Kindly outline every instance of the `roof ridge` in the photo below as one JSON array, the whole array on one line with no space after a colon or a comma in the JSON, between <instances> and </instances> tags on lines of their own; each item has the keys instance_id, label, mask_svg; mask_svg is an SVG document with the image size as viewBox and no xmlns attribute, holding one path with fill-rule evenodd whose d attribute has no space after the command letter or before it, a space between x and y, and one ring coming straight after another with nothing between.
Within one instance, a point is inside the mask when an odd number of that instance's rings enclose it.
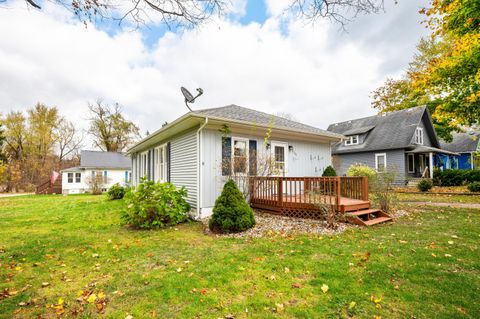
<instances>
[{"instance_id":1,"label":"roof ridge","mask_svg":"<svg viewBox=\"0 0 480 319\"><path fill-rule=\"evenodd\" d=\"M328 126L330 126L337 124L341 124L356 121L372 118L376 118L385 116L389 116L400 112L405 112L413 109L422 108L426 108L426 106L422 105L423 106L419 106L398 110L382 113L380 112L376 114L369 116L357 118L349 120L342 121L340 122L332 123Z\"/></svg>"},{"instance_id":2,"label":"roof ridge","mask_svg":"<svg viewBox=\"0 0 480 319\"><path fill-rule=\"evenodd\" d=\"M326 132L328 132L328 130L324 129L297 121L289 119L276 115L262 111L235 104L226 105L226 106L211 108L199 110L200 112L202 111L206 111L218 109L221 109L229 107L236 107L244 109L258 113L271 117L280 119L284 121L288 121L288 122L302 125L313 129L320 130ZM196 113L195 111L192 113Z\"/></svg>"}]
</instances>

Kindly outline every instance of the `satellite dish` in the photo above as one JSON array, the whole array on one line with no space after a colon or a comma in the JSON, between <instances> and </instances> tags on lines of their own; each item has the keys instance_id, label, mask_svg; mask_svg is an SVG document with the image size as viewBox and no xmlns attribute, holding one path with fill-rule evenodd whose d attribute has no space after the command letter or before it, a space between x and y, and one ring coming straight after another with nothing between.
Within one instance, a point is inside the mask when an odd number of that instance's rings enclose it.
<instances>
[{"instance_id":1,"label":"satellite dish","mask_svg":"<svg viewBox=\"0 0 480 319\"><path fill-rule=\"evenodd\" d=\"M185 103L187 107L191 112L193 110L189 107L188 103L194 103L195 99L199 97L199 96L203 94L203 89L199 88L196 89L198 93L195 97L184 87L181 87L181 91L185 99Z\"/></svg>"}]
</instances>

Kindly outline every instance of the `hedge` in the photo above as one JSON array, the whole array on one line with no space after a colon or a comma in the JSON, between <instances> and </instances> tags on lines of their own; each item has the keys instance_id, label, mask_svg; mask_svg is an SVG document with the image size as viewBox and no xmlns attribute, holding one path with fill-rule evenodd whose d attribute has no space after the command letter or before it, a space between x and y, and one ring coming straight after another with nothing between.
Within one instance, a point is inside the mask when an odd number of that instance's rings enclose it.
<instances>
[{"instance_id":1,"label":"hedge","mask_svg":"<svg viewBox=\"0 0 480 319\"><path fill-rule=\"evenodd\" d=\"M435 185L440 186L459 186L475 182L480 182L480 170L470 170L448 169L443 171L436 169L434 172L433 180Z\"/></svg>"}]
</instances>

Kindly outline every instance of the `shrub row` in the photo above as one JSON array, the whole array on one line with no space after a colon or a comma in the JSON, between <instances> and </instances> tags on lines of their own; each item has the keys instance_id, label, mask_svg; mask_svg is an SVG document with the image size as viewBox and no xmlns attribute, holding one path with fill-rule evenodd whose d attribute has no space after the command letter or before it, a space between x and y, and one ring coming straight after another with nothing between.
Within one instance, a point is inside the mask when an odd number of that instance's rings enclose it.
<instances>
[{"instance_id":1,"label":"shrub row","mask_svg":"<svg viewBox=\"0 0 480 319\"><path fill-rule=\"evenodd\" d=\"M436 186L459 186L476 182L480 182L480 170L468 170L448 169L443 171L436 169L434 172L434 176L433 181Z\"/></svg>"}]
</instances>

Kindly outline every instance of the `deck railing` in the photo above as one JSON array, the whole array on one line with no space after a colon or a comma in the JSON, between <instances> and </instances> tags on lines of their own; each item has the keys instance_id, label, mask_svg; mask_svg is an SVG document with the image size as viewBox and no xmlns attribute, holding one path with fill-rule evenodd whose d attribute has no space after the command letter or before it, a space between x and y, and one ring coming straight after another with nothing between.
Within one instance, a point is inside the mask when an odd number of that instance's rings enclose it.
<instances>
[{"instance_id":1,"label":"deck railing","mask_svg":"<svg viewBox=\"0 0 480 319\"><path fill-rule=\"evenodd\" d=\"M339 208L341 198L347 198L368 201L368 179L364 177L257 177L251 177L250 184L250 202L257 207L270 208L310 208L320 204L334 205Z\"/></svg>"}]
</instances>

